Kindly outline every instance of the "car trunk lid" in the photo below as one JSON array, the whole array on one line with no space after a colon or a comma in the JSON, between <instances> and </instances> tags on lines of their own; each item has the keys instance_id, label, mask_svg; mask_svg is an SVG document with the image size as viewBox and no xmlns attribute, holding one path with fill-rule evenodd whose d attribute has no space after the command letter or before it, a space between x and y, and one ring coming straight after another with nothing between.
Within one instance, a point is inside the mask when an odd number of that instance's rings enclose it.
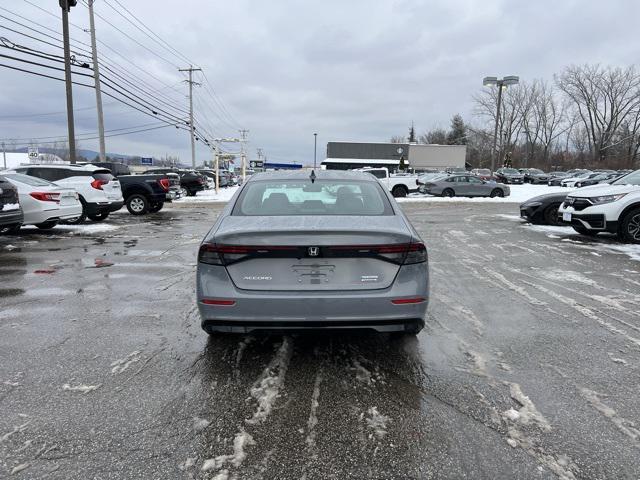
<instances>
[{"instance_id":1,"label":"car trunk lid","mask_svg":"<svg viewBox=\"0 0 640 480\"><path fill-rule=\"evenodd\" d=\"M227 271L237 288L252 290L359 290L387 288L392 284L412 237L402 218L398 216L371 216L363 223L361 217L339 216L281 216L257 217L231 216L225 218L215 234L214 243L221 246L236 246L225 254Z\"/></svg>"}]
</instances>

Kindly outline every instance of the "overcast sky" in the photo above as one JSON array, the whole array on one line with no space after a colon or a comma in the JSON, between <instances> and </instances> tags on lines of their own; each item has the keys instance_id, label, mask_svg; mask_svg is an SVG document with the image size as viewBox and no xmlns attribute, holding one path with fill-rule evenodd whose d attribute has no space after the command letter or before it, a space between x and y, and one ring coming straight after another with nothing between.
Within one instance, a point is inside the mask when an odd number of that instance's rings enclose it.
<instances>
[{"instance_id":1,"label":"overcast sky","mask_svg":"<svg viewBox=\"0 0 640 480\"><path fill-rule=\"evenodd\" d=\"M368 1L213 1L121 0L122 4L171 45L204 70L230 115L224 114L202 86L195 88L197 118L221 136L237 136L238 124L249 130L251 157L260 146L271 161L313 162L313 132L318 132L318 157L324 159L327 141L388 141L392 135L405 135L412 120L418 133L436 126L446 127L455 112L472 121L472 95L482 88L481 79L487 75L518 75L523 79L551 78L567 64L598 63L629 66L640 58L637 28L640 6L637 0L582 1L578 0L501 1L497 0ZM65 111L64 83L0 68L0 138L29 138L66 135L66 114L25 117L36 114ZM101 45L98 51L145 82L145 87L172 101L187 106L187 86L174 66L187 66L130 25L102 0L95 0L95 11L126 33L170 61L161 60L97 17L97 37L134 65ZM189 133L173 128L107 139L107 151L142 156L179 155L183 162L190 162ZM22 0L0 5L12 12L27 18L38 32L57 36L43 27L61 31L61 21ZM154 119L104 98L106 129L152 124ZM93 90L75 86L76 133L96 132ZM0 37L49 52L58 52L54 47L40 44L0 27ZM81 27L88 27L88 9L80 3L70 13L71 22ZM59 17L56 0L29 0ZM89 44L89 35L72 26L71 37ZM80 147L97 150L97 140L85 140ZM210 152L200 146L197 159L209 158ZM0 24L28 32L2 17ZM2 9L0 15L25 23ZM0 49L0 54L13 55L9 49ZM201 107L207 102L213 111Z\"/></svg>"}]
</instances>

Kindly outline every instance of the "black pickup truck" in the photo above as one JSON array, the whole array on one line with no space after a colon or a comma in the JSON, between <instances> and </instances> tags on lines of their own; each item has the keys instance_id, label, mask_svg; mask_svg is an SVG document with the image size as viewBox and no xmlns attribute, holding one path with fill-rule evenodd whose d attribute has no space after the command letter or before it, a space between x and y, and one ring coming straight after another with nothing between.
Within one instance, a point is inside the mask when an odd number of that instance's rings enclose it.
<instances>
[{"instance_id":1,"label":"black pickup truck","mask_svg":"<svg viewBox=\"0 0 640 480\"><path fill-rule=\"evenodd\" d=\"M17 188L0 175L0 233L14 233L19 229L23 221L23 213L19 203Z\"/></svg>"},{"instance_id":2,"label":"black pickup truck","mask_svg":"<svg viewBox=\"0 0 640 480\"><path fill-rule=\"evenodd\" d=\"M160 167L147 170L142 174L163 174L174 173L179 175L180 179L181 191L183 196L195 196L197 192L202 191L206 189L206 183L203 176L194 171L182 169L166 167Z\"/></svg>"},{"instance_id":3,"label":"black pickup truck","mask_svg":"<svg viewBox=\"0 0 640 480\"><path fill-rule=\"evenodd\" d=\"M142 215L148 213L154 213L161 210L170 193L171 183L171 179L165 174L139 175L132 175L128 166L122 163L110 162L91 162L91 164L110 170L120 183L124 200L124 204L132 215Z\"/></svg>"}]
</instances>

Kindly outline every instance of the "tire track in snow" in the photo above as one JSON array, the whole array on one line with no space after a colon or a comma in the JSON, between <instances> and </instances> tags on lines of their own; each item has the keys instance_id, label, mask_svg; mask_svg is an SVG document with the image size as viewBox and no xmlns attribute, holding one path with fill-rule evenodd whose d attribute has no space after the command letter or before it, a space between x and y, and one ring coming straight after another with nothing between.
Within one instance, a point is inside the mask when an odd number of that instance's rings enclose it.
<instances>
[{"instance_id":1,"label":"tire track in snow","mask_svg":"<svg viewBox=\"0 0 640 480\"><path fill-rule=\"evenodd\" d=\"M631 440L633 445L637 448L640 448L640 431L634 422L620 416L615 409L612 408L603 403L600 397L604 397L605 395L586 388L581 388L580 391L581 395L599 412L607 418L610 422L614 424L616 428Z\"/></svg>"}]
</instances>

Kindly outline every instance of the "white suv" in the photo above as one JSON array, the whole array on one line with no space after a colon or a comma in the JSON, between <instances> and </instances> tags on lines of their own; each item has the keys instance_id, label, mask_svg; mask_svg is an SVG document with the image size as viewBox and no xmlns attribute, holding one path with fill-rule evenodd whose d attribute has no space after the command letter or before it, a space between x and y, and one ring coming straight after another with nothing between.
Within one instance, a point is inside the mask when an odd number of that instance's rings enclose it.
<instances>
[{"instance_id":1,"label":"white suv","mask_svg":"<svg viewBox=\"0 0 640 480\"><path fill-rule=\"evenodd\" d=\"M14 169L17 172L47 180L63 187L72 188L77 191L84 210L81 216L67 223L82 223L86 217L96 221L104 220L112 212L119 210L123 205L124 201L119 181L113 177L108 169L101 168L90 164L78 165L42 164L44 165L34 165L20 166Z\"/></svg>"},{"instance_id":2,"label":"white suv","mask_svg":"<svg viewBox=\"0 0 640 480\"><path fill-rule=\"evenodd\" d=\"M587 235L595 235L600 232L617 233L621 239L634 243L640 243L640 170L637 170L613 182L614 183L581 188L569 193L564 202L559 208L558 213L562 222L571 225L577 232Z\"/></svg>"}]
</instances>

